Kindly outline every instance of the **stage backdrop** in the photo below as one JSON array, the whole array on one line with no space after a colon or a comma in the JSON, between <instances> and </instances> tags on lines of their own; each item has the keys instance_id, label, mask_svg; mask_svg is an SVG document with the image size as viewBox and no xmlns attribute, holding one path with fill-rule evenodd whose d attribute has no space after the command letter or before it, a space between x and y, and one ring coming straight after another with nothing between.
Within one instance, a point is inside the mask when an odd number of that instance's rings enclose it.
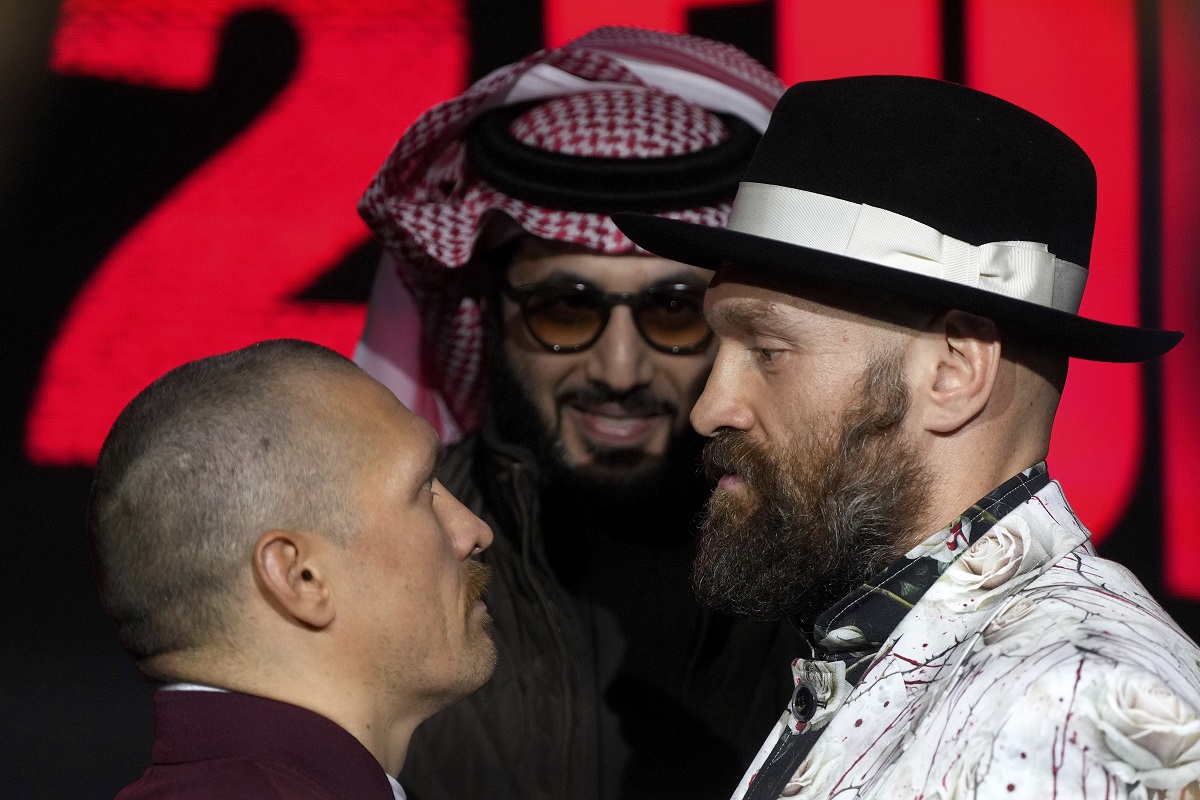
<instances>
[{"instance_id":1,"label":"stage backdrop","mask_svg":"<svg viewBox=\"0 0 1200 800\"><path fill-rule=\"evenodd\" d=\"M1085 314L1117 322L1182 329L1190 336L1162 362L1141 367L1074 362L1050 453L1050 467L1107 554L1132 568L1193 637L1200 635L1200 460L1200 340L1200 7L1188 0L722 0L466 0L64 0L61 6L30 0L0 13L0 257L11 333L4 436L7 538L17 556L6 582L14 601L4 645L0 797L109 797L144 766L149 741L148 694L120 653L95 601L82 522L89 472L102 438L121 407L151 379L184 361L279 335L312 339L349 354L354 347L378 250L354 212L356 200L400 133L419 113L495 67L603 24L623 23L696 33L736 43L777 71L786 82L868 73L901 73L950 79L1002 96L1047 118L1077 140L1095 161L1101 194Z\"/></svg>"}]
</instances>

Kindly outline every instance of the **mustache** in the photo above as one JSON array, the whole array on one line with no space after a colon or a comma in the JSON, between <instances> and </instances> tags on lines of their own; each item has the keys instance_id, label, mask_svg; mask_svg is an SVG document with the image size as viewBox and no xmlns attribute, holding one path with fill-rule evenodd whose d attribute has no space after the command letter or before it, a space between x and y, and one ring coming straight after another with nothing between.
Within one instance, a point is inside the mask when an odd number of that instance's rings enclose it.
<instances>
[{"instance_id":1,"label":"mustache","mask_svg":"<svg viewBox=\"0 0 1200 800\"><path fill-rule=\"evenodd\" d=\"M761 474L764 469L770 469L770 463L756 443L744 431L727 429L718 432L705 444L701 456L702 468L705 476L713 485L725 475L732 474L740 475L747 484L753 486L761 480Z\"/></svg>"},{"instance_id":2,"label":"mustache","mask_svg":"<svg viewBox=\"0 0 1200 800\"><path fill-rule=\"evenodd\" d=\"M492 572L491 568L487 565L472 559L467 562L467 586L468 610L472 609L477 601L481 600L489 584Z\"/></svg>"},{"instance_id":3,"label":"mustache","mask_svg":"<svg viewBox=\"0 0 1200 800\"><path fill-rule=\"evenodd\" d=\"M640 386L626 392L620 392L605 384L594 382L562 391L557 398L559 404L578 405L588 407L611 403L618 405L624 411L649 415L664 414L675 414L678 410L678 405L654 393L649 387Z\"/></svg>"}]
</instances>

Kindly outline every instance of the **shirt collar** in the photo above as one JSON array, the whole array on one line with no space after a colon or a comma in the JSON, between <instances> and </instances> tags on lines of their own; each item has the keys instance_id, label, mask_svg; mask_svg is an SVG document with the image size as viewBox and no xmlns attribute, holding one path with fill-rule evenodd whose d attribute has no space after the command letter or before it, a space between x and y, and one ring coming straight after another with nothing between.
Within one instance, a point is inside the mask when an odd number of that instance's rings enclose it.
<instances>
[{"instance_id":1,"label":"shirt collar","mask_svg":"<svg viewBox=\"0 0 1200 800\"><path fill-rule=\"evenodd\" d=\"M813 632L814 656L819 659L845 661L848 681L857 684L881 646L908 612L949 566L1000 519L1010 513L1047 485L1050 480L1045 462L1040 462L1006 481L945 526L848 594L817 618Z\"/></svg>"}]
</instances>

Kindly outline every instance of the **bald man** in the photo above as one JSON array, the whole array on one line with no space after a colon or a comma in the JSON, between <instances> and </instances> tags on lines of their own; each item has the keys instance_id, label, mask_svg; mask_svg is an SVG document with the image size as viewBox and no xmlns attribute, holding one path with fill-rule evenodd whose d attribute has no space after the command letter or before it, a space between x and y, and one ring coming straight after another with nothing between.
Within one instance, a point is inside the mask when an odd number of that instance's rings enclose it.
<instances>
[{"instance_id":1,"label":"bald man","mask_svg":"<svg viewBox=\"0 0 1200 800\"><path fill-rule=\"evenodd\" d=\"M143 675L163 685L154 698L156 738L150 768L120 798L404 798L392 776L402 768L409 739L418 723L486 682L496 662L482 596L488 570L473 558L491 543L491 530L443 489L433 474L441 447L432 429L350 361L312 343L280 339L186 364L162 376L136 397L118 418L100 453L89 519L104 604Z\"/></svg>"}]
</instances>

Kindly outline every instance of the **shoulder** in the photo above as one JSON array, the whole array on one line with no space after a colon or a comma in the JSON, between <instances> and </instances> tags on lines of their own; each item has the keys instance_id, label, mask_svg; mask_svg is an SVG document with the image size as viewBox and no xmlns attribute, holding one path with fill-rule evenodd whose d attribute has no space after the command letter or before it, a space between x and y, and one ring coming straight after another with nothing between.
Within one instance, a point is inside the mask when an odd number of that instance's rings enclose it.
<instances>
[{"instance_id":1,"label":"shoulder","mask_svg":"<svg viewBox=\"0 0 1200 800\"><path fill-rule=\"evenodd\" d=\"M1200 649L1179 627L1143 585L1126 567L1097 555L1085 527L1072 512L1058 484L1054 482L1029 503L1025 512L1032 525L1050 531L1048 539L1076 542L1075 530L1085 535L1068 549L1053 549L1040 573L1010 599L1008 608L988 624L984 631L984 639L1001 639L1007 629L1045 630L1047 644L1053 640L1087 658L1116 665L1124 664L1163 674L1168 681L1200 690ZM1019 620L1031 616L1028 626Z\"/></svg>"},{"instance_id":2,"label":"shoulder","mask_svg":"<svg viewBox=\"0 0 1200 800\"><path fill-rule=\"evenodd\" d=\"M205 800L233 797L261 800L306 800L350 796L376 800L391 800L391 790L379 764L358 739L331 719L303 707L265 697L230 691L194 691L164 689L155 693L153 766L119 796L124 800L155 800L160 797Z\"/></svg>"},{"instance_id":3,"label":"shoulder","mask_svg":"<svg viewBox=\"0 0 1200 800\"><path fill-rule=\"evenodd\" d=\"M1127 570L1079 546L1058 559L1036 579L1006 599L966 649L956 674L935 690L939 696L921 725L921 735L934 740L953 730L957 761L928 755L944 772L943 779L995 783L1008 793L1016 783L1032 797L1068 786L1089 787L1081 796L1122 796L1136 787L1173 792L1200 790L1200 650L1173 622Z\"/></svg>"},{"instance_id":4,"label":"shoulder","mask_svg":"<svg viewBox=\"0 0 1200 800\"><path fill-rule=\"evenodd\" d=\"M1070 508L1058 484L1052 482L1031 499L997 521L959 557L952 561L905 621L902 630L919 624L945 634L944 645L955 647L969 644L973 660L991 651L1006 652L1029 639L1118 662L1144 663L1148 668L1155 661L1176 661L1190 675L1200 669L1197 648L1128 569L1096 555L1089 533ZM1151 641L1158 643L1156 648L1145 647Z\"/></svg>"},{"instance_id":5,"label":"shoulder","mask_svg":"<svg viewBox=\"0 0 1200 800\"><path fill-rule=\"evenodd\" d=\"M1200 649L1175 627L1135 580L1118 566L1088 553L1073 552L1019 593L1008 598L993 619L947 663L926 688L930 700L918 719L896 780L929 790L925 796L1022 797L1125 797L1200 796Z\"/></svg>"},{"instance_id":6,"label":"shoulder","mask_svg":"<svg viewBox=\"0 0 1200 800\"><path fill-rule=\"evenodd\" d=\"M908 760L908 781L965 787L977 796L1021 796L1045 796L1072 786L1073 796L1123 796L1141 791L1200 792L1200 686L1200 648L1187 637L1128 569L1095 555L1086 530L1072 512L1056 483L1002 519L946 572L914 612L924 632L952 631L944 656L929 664Z\"/></svg>"},{"instance_id":7,"label":"shoulder","mask_svg":"<svg viewBox=\"0 0 1200 800\"><path fill-rule=\"evenodd\" d=\"M1118 667L1156 676L1193 707L1200 707L1200 650L1126 567L1096 555L1088 532L1069 507L1060 487L1054 482L1018 510L999 521L985 538L1015 542L1011 548L1033 562L1014 571L1011 582L997 594L991 614L981 615L979 628L965 661L982 669L999 669L1032 691L1039 685L1084 684L1107 677Z\"/></svg>"},{"instance_id":8,"label":"shoulder","mask_svg":"<svg viewBox=\"0 0 1200 800\"><path fill-rule=\"evenodd\" d=\"M1110 659L1117 663L1139 663L1148 668L1174 661L1190 675L1196 675L1200 667L1200 651L1135 576L1123 566L1098 556L1089 548L1076 548L1057 560L1041 575L1017 595L1010 610L988 626L994 632L1022 613L1022 609L1036 609L1045 624L1066 643L1082 653Z\"/></svg>"},{"instance_id":9,"label":"shoulder","mask_svg":"<svg viewBox=\"0 0 1200 800\"><path fill-rule=\"evenodd\" d=\"M1157 629L1164 639L1127 640L1136 630L1102 621L1066 632L1061 629L1067 621L1052 605L1014 602L1012 618L985 632L974 664L966 670L965 680L988 687L982 692L951 692L949 713L938 715L965 734L961 740L975 749L980 775L994 767L992 782L1011 781L1016 774L1039 790L1090 787L1082 796L1134 793L1136 787L1179 795L1182 791L1200 792L1200 671L1195 648L1164 628ZM1006 649L1002 629L1012 634L1017 617L1046 631L1043 635L1030 631L1026 643Z\"/></svg>"}]
</instances>

